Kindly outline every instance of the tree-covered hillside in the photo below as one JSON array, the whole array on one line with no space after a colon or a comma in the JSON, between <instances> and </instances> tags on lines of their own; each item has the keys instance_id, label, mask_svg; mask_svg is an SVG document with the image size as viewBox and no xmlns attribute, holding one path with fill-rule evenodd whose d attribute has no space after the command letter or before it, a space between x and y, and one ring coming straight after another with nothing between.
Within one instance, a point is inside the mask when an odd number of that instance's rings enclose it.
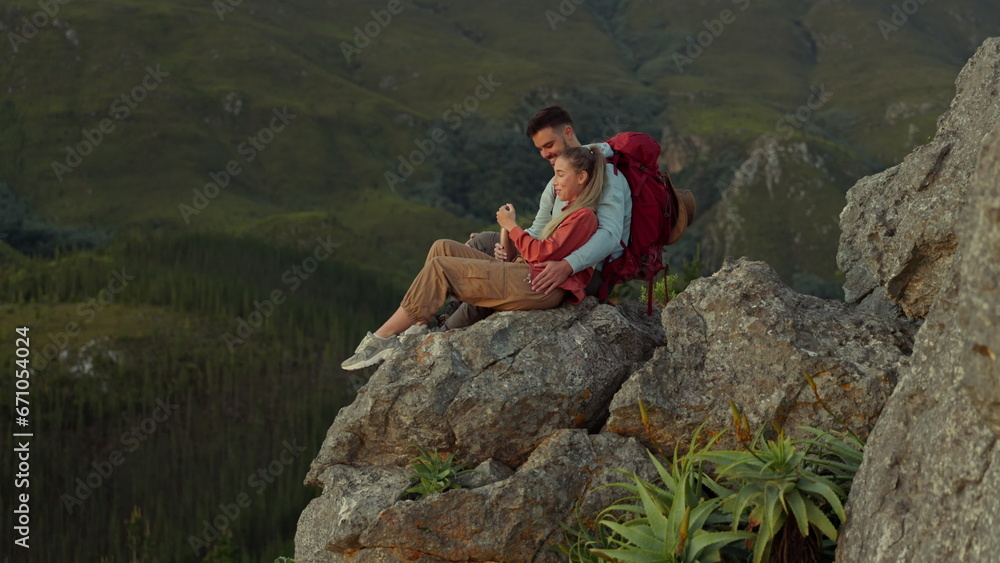
<instances>
[{"instance_id":1,"label":"tree-covered hillside","mask_svg":"<svg viewBox=\"0 0 1000 563\"><path fill-rule=\"evenodd\" d=\"M38 546L31 561L203 561L269 561L290 551L295 519L311 494L299 485L309 459L295 457L259 496L247 477L278 458L290 439L314 451L338 408L364 381L341 372L336 364L395 307L432 241L492 227L495 206L512 201L526 219L551 171L522 133L526 120L539 108L556 102L570 109L585 143L631 129L649 133L663 144L661 166L699 198L699 217L682 242L668 249L675 270L700 254L712 272L727 254L766 260L796 289L830 297L840 294L835 258L845 192L862 176L892 165L928 138L953 95L955 75L985 37L1000 34L1000 12L987 0L879 2L856 0L703 0L693 1L560 0L477 3L446 0L163 0L8 0L0 9L0 331L9 344L17 327L32 328L32 419L38 440L32 495ZM253 504L212 536L206 528L245 490L254 491ZM0 418L13 418L13 386L0 386ZM9 374L16 364L11 345L3 345L0 363ZM180 407L168 420L155 421L159 401ZM127 453L109 477L100 475L115 451ZM131 432L153 419L156 432ZM0 496L11 499L11 482L3 482ZM14 460L9 448L0 460L9 469Z\"/></svg>"},{"instance_id":2,"label":"tree-covered hillside","mask_svg":"<svg viewBox=\"0 0 1000 563\"><path fill-rule=\"evenodd\" d=\"M560 102L577 114L583 138L593 140L621 130L644 130L663 140L672 173L698 193L703 217L692 238L701 236L713 263L725 252L770 260L786 277L799 270L833 280L831 255L842 194L858 176L888 166L925 139L953 93L953 76L983 38L1000 31L1000 15L984 0L923 4L725 0L697 2L514 2L492 5L439 1L343 2L105 2L52 4L58 12L51 18L34 1L14 0L1 15L8 44L0 53L3 91L0 177L40 215L57 224L246 231L265 219L294 222L297 211L320 211L362 238L385 224L375 203L397 195L487 223L497 201L519 201L530 212L547 171L520 133L527 117L542 104ZM748 198L785 197L816 203L759 207L754 202L709 211L734 185L764 135L776 138L781 168L795 169L781 177L754 177ZM796 226L776 229L767 223L793 223L807 204L815 229ZM802 250L786 254L773 247L776 235ZM733 246L711 232L743 230ZM447 215L421 218L464 230Z\"/></svg>"}]
</instances>

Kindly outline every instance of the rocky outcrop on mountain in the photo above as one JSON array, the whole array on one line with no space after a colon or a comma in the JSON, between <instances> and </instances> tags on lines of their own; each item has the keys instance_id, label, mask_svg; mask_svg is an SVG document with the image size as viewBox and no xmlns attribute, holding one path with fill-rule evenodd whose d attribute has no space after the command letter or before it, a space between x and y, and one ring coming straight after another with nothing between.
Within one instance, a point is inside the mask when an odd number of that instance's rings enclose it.
<instances>
[{"instance_id":1,"label":"rocky outcrop on mountain","mask_svg":"<svg viewBox=\"0 0 1000 563\"><path fill-rule=\"evenodd\" d=\"M796 429L804 425L838 428L838 424L820 404L803 374L811 375L822 403L858 433L865 436L873 426L911 352L917 325L909 320L880 318L843 303L799 294L786 287L767 264L742 260L729 260L713 277L696 280L663 311L662 320L667 344L656 350L653 359L632 375L612 401L607 429L621 434L642 437L647 433L637 404L642 400L646 408L653 441L662 444L686 443L700 424L707 421L710 429L722 430L732 422L730 400L738 405L754 427L779 420L792 435L806 435ZM720 447L739 448L735 436L729 434L722 437Z\"/></svg>"},{"instance_id":2,"label":"rocky outcrop on mountain","mask_svg":"<svg viewBox=\"0 0 1000 563\"><path fill-rule=\"evenodd\" d=\"M739 401L754 425L772 420L828 428L840 427L817 403L801 374L812 373L824 402L860 432L867 432L895 383L899 367L906 364L915 326L910 320L879 318L841 303L800 295L788 289L765 263L734 260L713 277L695 282L668 306L662 316L645 317L643 304L599 305L592 300L547 311L500 313L465 330L419 336L377 370L353 404L339 412L306 480L325 489L302 513L296 538L297 562L379 561L556 561L548 549L561 538L560 523L573 523L577 517L589 522L623 491L599 486L624 479L615 467L653 477L646 447L664 452L689 441L696 426L706 420L709 433L729 427L729 400ZM482 475L462 489L415 500L404 499L414 445L458 454L461 460L478 464ZM650 428L646 430L636 409L640 398L649 406Z\"/></svg>"},{"instance_id":3,"label":"rocky outcrop on mountain","mask_svg":"<svg viewBox=\"0 0 1000 563\"><path fill-rule=\"evenodd\" d=\"M1000 400L1000 368L996 357L1000 349L1000 219L1000 127L996 127L983 145L977 169L968 189L968 203L955 218L956 252L946 285L940 290L916 341L914 357L874 429L848 503L848 520L838 547L838 562L993 561L1000 550L1000 538L995 532L1000 519L1000 450L996 445L1000 431L997 404Z\"/></svg>"},{"instance_id":4,"label":"rocky outcrop on mountain","mask_svg":"<svg viewBox=\"0 0 1000 563\"><path fill-rule=\"evenodd\" d=\"M597 305L593 298L577 306L522 313L498 313L487 321L453 333L432 333L384 363L361 390L353 404L342 409L330 430L306 479L320 485L319 474L336 464L404 465L414 455L413 445L456 453L463 459L476 463L493 458L513 468L522 465L537 445L556 430L566 428L600 429L607 416L607 405L624 380L649 356L661 337L654 325L634 323L614 307Z\"/></svg>"},{"instance_id":5,"label":"rocky outcrop on mountain","mask_svg":"<svg viewBox=\"0 0 1000 563\"><path fill-rule=\"evenodd\" d=\"M552 543L562 521L571 519L577 499L582 499L581 512L593 516L614 498L608 489L594 490L602 484L622 479L612 468L630 468L643 474L651 469L644 449L636 440L615 435L588 435L603 426L609 402L622 383L663 341L657 317L645 317L642 304L614 308L589 299L580 304L544 311L499 313L465 330L421 336L384 363L359 392L355 403L341 410L310 470L306 482L324 487L324 494L312 502L301 515L296 541L296 561L468 560L508 560L504 554L516 553L526 561L544 545ZM401 500L411 471L404 467L415 454L414 446L456 453L462 461L480 464L482 479L468 488L414 502Z\"/></svg>"},{"instance_id":6,"label":"rocky outcrop on mountain","mask_svg":"<svg viewBox=\"0 0 1000 563\"><path fill-rule=\"evenodd\" d=\"M839 255L848 271L849 304L801 295L784 285L768 264L731 259L712 277L694 282L656 317L643 317L641 304L599 305L592 300L547 311L500 313L465 330L416 337L377 370L352 405L340 410L306 480L324 488L299 517L295 558L301 563L355 561L556 561L549 548L560 538L560 524L592 520L620 491L600 486L624 479L615 467L652 477L646 447L668 451L688 441L699 424L712 435L730 426L730 401L737 403L755 426L776 420L792 433L797 426L840 428L833 415L870 440L847 506L849 515L839 543L838 562L989 561L1000 548L995 529L1000 513L1000 414L1000 370L996 362L1000 317L1000 127L983 142L983 120L996 120L1000 41L988 41L962 73L958 95L933 142L884 175L863 179L849 194ZM405 497L414 445L454 453L480 470L459 489L412 500ZM736 446L724 435L721 446Z\"/></svg>"},{"instance_id":7,"label":"rocky outcrop on mountain","mask_svg":"<svg viewBox=\"0 0 1000 563\"><path fill-rule=\"evenodd\" d=\"M964 207L970 180L984 138L1000 121L1000 39L992 39L985 42L958 76L956 96L949 111L939 119L937 133L931 142L913 152L899 165L862 180L850 190L841 218L841 238L837 263L846 276L845 293L847 302L859 302L867 309L887 314L900 311L912 318L925 318L941 288L945 286L953 272L958 241L955 229Z\"/></svg>"}]
</instances>

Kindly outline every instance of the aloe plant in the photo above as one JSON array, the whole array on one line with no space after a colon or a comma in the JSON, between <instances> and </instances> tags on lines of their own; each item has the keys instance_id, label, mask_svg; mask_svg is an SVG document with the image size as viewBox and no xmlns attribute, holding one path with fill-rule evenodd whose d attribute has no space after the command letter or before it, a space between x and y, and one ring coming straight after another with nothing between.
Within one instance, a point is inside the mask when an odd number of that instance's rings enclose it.
<instances>
[{"instance_id":1,"label":"aloe plant","mask_svg":"<svg viewBox=\"0 0 1000 563\"><path fill-rule=\"evenodd\" d=\"M417 482L405 492L416 495L418 498L432 494L462 487L456 479L464 474L476 472L475 470L467 469L468 463L459 463L454 453L450 453L443 457L437 452L432 452L418 446L413 446L420 454L411 459L411 466L415 472L408 478Z\"/></svg>"},{"instance_id":2,"label":"aloe plant","mask_svg":"<svg viewBox=\"0 0 1000 563\"><path fill-rule=\"evenodd\" d=\"M749 511L749 527L758 528L753 554L753 563L771 560L772 547L776 541L782 543L811 538L801 543L802 548L811 551L817 560L822 547L821 534L833 541L837 540L838 530L822 507L828 507L842 523L846 518L842 502L846 497L844 490L830 479L816 474L813 465L817 459L809 456L797 446L801 443L786 436L780 430L775 440L762 440L763 432L758 432L747 451L701 451L694 457L717 465L720 482L737 491L725 499L722 509L732 514L732 528L737 530L745 513ZM798 533L798 539L789 535Z\"/></svg>"},{"instance_id":3,"label":"aloe plant","mask_svg":"<svg viewBox=\"0 0 1000 563\"><path fill-rule=\"evenodd\" d=\"M619 483L612 486L624 488L633 495L607 508L602 514L600 525L615 533L606 540L607 547L590 550L595 554L613 561L686 563L721 561L723 548L753 537L751 532L724 529L728 519L717 511L729 493L702 471L701 463L694 460L691 452L679 459L676 450L669 472L653 454L649 455L663 486L659 487L631 473L622 472L629 476L631 483ZM697 443L692 439L691 451ZM713 496L705 498L706 491Z\"/></svg>"}]
</instances>

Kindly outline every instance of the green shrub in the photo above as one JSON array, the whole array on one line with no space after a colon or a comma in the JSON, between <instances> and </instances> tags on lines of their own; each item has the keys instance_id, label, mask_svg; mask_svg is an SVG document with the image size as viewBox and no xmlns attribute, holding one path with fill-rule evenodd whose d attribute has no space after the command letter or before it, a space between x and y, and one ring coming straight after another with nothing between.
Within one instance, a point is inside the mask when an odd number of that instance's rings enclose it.
<instances>
[{"instance_id":1,"label":"green shrub","mask_svg":"<svg viewBox=\"0 0 1000 563\"><path fill-rule=\"evenodd\" d=\"M678 294L677 286L678 282L678 274L669 274L661 278L653 284L653 302L658 306L663 307ZM640 289L639 301L646 302L648 297L648 285L644 283Z\"/></svg>"},{"instance_id":2,"label":"green shrub","mask_svg":"<svg viewBox=\"0 0 1000 563\"><path fill-rule=\"evenodd\" d=\"M754 544L753 563L785 559L771 557L775 543L785 547L792 545L802 561L818 561L823 547L821 534L836 542L838 532L824 508L832 511L841 523L846 519L842 503L846 496L841 488L831 480L817 474L809 456L797 447L796 441L780 432L776 440L762 440L759 432L747 451L701 452L696 458L717 464L721 483L735 489L735 493L725 498L723 510L732 515L732 526L735 531L741 524L743 515L749 510L749 528L758 528Z\"/></svg>"},{"instance_id":3,"label":"green shrub","mask_svg":"<svg viewBox=\"0 0 1000 563\"><path fill-rule=\"evenodd\" d=\"M405 491L418 498L452 489L462 488L456 479L475 470L466 469L468 463L459 463L454 454L449 454L443 457L437 451L431 452L418 446L413 446L420 454L412 458L410 465L415 472L407 478L417 481Z\"/></svg>"},{"instance_id":4,"label":"green shrub","mask_svg":"<svg viewBox=\"0 0 1000 563\"><path fill-rule=\"evenodd\" d=\"M700 256L700 245L693 259L685 262L681 269L681 273L668 274L662 277L653 284L653 302L661 307L665 306L670 300L674 298L688 286L690 282L700 277L704 264ZM646 302L648 295L648 284L643 282L640 287L639 301Z\"/></svg>"},{"instance_id":5,"label":"green shrub","mask_svg":"<svg viewBox=\"0 0 1000 563\"><path fill-rule=\"evenodd\" d=\"M649 455L659 477L655 485L633 473L622 471L630 481L610 486L625 488L630 493L601 512L596 530L588 528L578 514L576 528L564 525L564 540L556 549L572 562L619 561L714 562L718 561L789 562L832 561L839 525L845 521L843 502L862 459L864 442L854 434L805 428L813 437L801 440L790 439L779 429L774 439L765 439L763 428L751 437L745 416L734 406L734 431L745 449L737 451L710 451L721 433L696 452L698 429L686 455L678 457L676 448L669 471L653 454ZM707 473L704 466L714 467L714 478Z\"/></svg>"},{"instance_id":6,"label":"green shrub","mask_svg":"<svg viewBox=\"0 0 1000 563\"><path fill-rule=\"evenodd\" d=\"M629 491L633 495L607 509L599 524L615 533L608 539L606 548L591 549L594 554L617 561L646 562L662 561L672 563L715 562L722 560L722 550L732 544L751 538L753 534L739 530L724 531L724 519L717 511L724 501L726 492L703 471L700 464L691 454L678 459L676 453L669 472L651 453L650 458L656 469L663 487L659 487L631 473L626 473L633 482L614 485ZM628 515L620 521L606 515L618 511Z\"/></svg>"}]
</instances>

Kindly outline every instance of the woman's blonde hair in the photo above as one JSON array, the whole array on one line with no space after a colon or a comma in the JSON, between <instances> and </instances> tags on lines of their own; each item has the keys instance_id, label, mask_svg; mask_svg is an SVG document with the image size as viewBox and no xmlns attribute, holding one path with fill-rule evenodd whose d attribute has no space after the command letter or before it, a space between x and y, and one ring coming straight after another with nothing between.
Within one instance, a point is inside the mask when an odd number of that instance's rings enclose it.
<instances>
[{"instance_id":1,"label":"woman's blonde hair","mask_svg":"<svg viewBox=\"0 0 1000 563\"><path fill-rule=\"evenodd\" d=\"M581 146L571 148L562 153L558 158L564 158L572 169L577 173L584 171L588 172L588 182L574 202L569 205L564 211L550 221L543 230L541 239L548 238L569 215L582 208L589 208L596 211L607 183L606 172L606 160L599 148L595 146Z\"/></svg>"}]
</instances>

